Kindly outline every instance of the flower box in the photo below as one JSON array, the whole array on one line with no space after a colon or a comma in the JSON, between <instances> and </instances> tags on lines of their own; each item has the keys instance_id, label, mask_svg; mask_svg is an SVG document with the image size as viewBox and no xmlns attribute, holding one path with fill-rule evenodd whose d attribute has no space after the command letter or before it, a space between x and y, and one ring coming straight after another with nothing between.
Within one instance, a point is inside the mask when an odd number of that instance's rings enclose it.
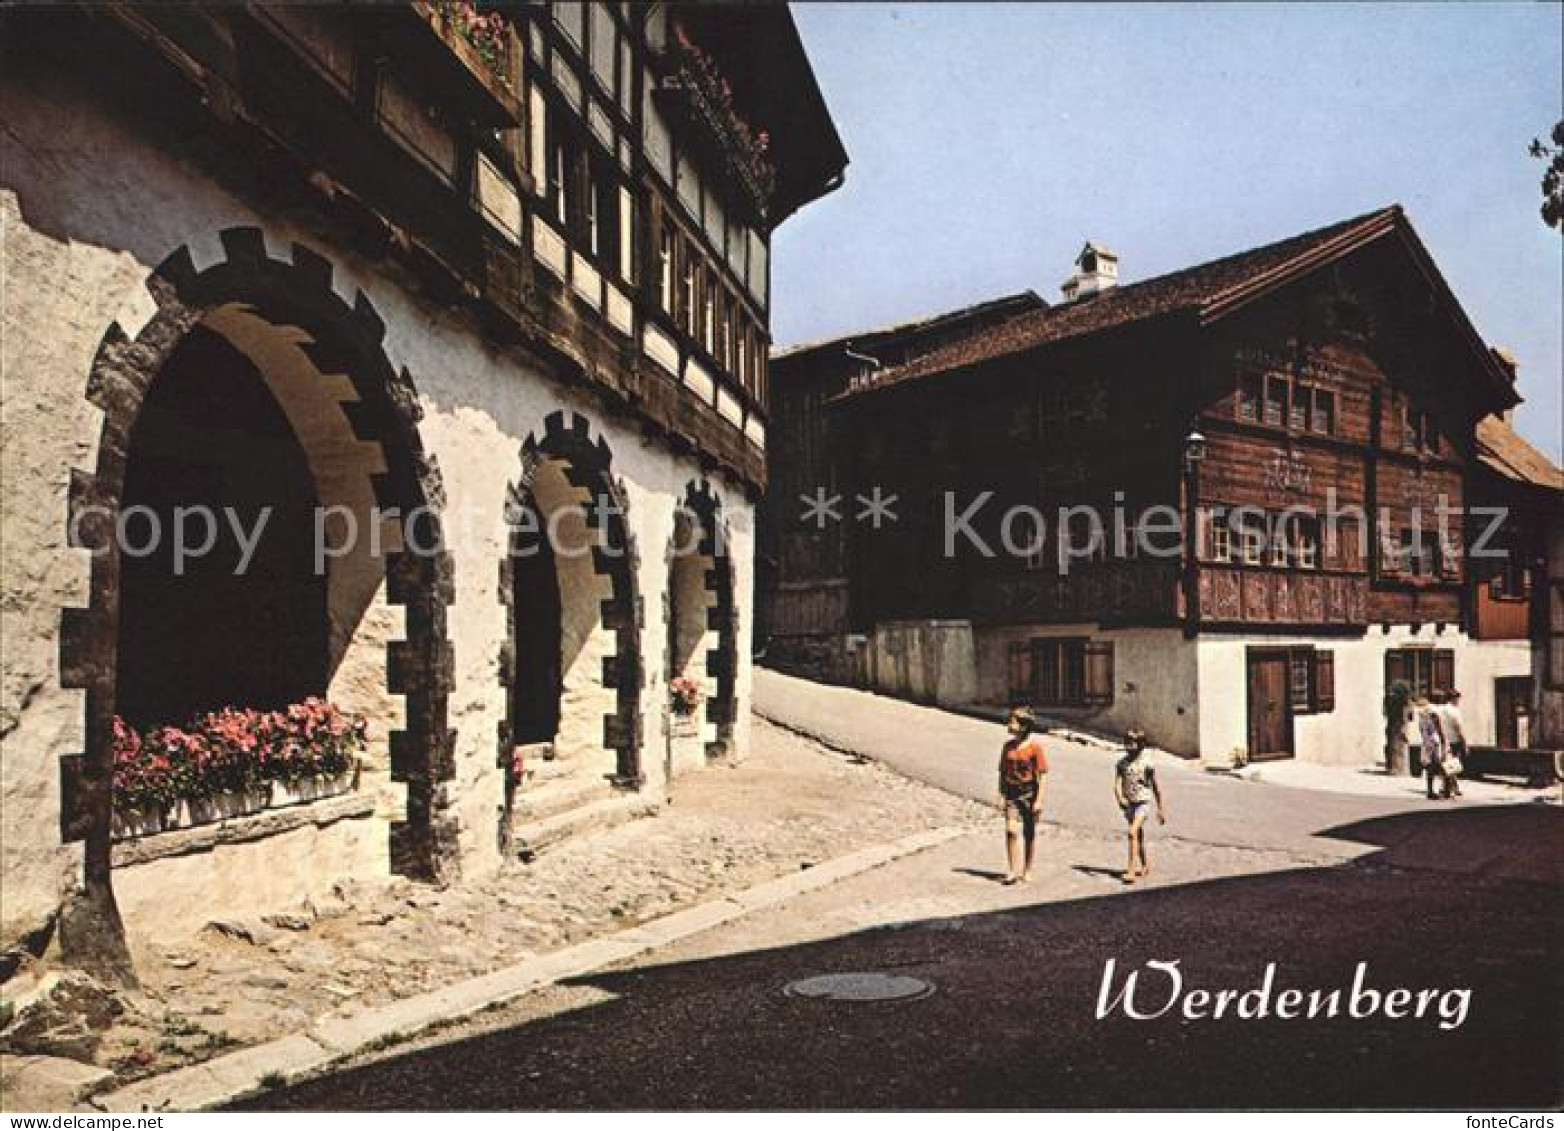
<instances>
[{"instance_id":1,"label":"flower box","mask_svg":"<svg viewBox=\"0 0 1564 1131\"><path fill-rule=\"evenodd\" d=\"M170 824L168 812L156 809L128 809L122 810L116 808L112 814L111 832L114 839L128 839L155 834L164 831Z\"/></svg>"},{"instance_id":2,"label":"flower box","mask_svg":"<svg viewBox=\"0 0 1564 1131\"><path fill-rule=\"evenodd\" d=\"M265 809L270 801L270 793L264 788L245 789L222 791L203 797L190 798L181 803L177 811L177 824L182 827L206 824L251 814Z\"/></svg>"},{"instance_id":3,"label":"flower box","mask_svg":"<svg viewBox=\"0 0 1564 1131\"><path fill-rule=\"evenodd\" d=\"M312 776L289 780L277 780L272 783L270 805L277 807L308 803L336 796L351 791L354 787L355 772L350 769L333 774Z\"/></svg>"},{"instance_id":4,"label":"flower box","mask_svg":"<svg viewBox=\"0 0 1564 1131\"><path fill-rule=\"evenodd\" d=\"M324 699L311 698L276 711L224 708L204 714L183 727L159 726L143 736L121 719L115 718L112 741L114 814L113 835L122 838L242 817L275 806L299 804L339 795L355 787L357 770L366 742L367 720L342 711Z\"/></svg>"}]
</instances>

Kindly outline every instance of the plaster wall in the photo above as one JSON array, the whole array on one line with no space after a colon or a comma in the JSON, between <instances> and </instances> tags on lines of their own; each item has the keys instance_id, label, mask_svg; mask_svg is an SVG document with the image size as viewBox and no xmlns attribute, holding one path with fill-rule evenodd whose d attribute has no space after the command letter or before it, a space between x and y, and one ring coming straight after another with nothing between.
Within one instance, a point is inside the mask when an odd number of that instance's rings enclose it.
<instances>
[{"instance_id":1,"label":"plaster wall","mask_svg":"<svg viewBox=\"0 0 1564 1131\"><path fill-rule=\"evenodd\" d=\"M89 100L64 76L0 77L0 212L6 285L0 298L0 469L3 473L0 620L0 823L5 894L0 940L36 925L80 876L81 848L61 840L59 757L84 749L82 693L61 688L60 610L88 604L88 556L67 544L67 493L73 469L92 470L103 417L82 395L98 344L114 322L132 339L155 311L144 280L172 252L186 247L198 272L224 260L219 232L232 227L259 228L271 257L286 261L298 242L332 262L332 286L351 304L361 291L385 322L384 349L393 366L409 370L420 397L420 438L443 477L445 534L455 564L455 597L447 618L456 667L448 718L457 735L454 797L463 867L476 870L498 864L496 824L504 793L494 740L506 705L498 665L507 625L498 590L506 490L520 472L520 444L554 412L581 413L613 452L612 473L622 484L637 552L636 592L641 609L661 609L674 509L687 484L702 474L694 459L654 445L632 418L612 417L540 369L493 351L461 317L429 307L370 263L277 217L260 214L105 105ZM163 884L205 893L212 905L270 897L248 875L293 892L362 865L384 868L385 823L402 805L384 778L384 736L399 723L400 699L385 690L385 644L403 635L402 611L385 603L384 584L361 558L349 556L332 573L333 696L369 715L377 741L368 781L385 794L377 821L340 822L329 829L164 860L125 870L124 898L133 932ZM291 421L313 442L312 466L326 493L360 516L369 502L362 485L377 453L340 444L340 423L329 406L347 395L328 373L324 397L294 398L306 376L287 336L259 333L245 311L231 311L229 328L267 361ZM592 752L602 744L602 644L580 618L584 661L567 692L568 744ZM662 777L662 740L663 626L643 621L641 718L643 771L652 785ZM738 640L746 639L752 590L753 512L739 485L717 477L735 570ZM750 658L739 649L733 748L741 757L749 742Z\"/></svg>"},{"instance_id":2,"label":"plaster wall","mask_svg":"<svg viewBox=\"0 0 1564 1131\"><path fill-rule=\"evenodd\" d=\"M1365 766L1383 762L1384 655L1387 650L1418 645L1452 650L1456 685L1463 695L1462 714L1470 744L1493 744L1496 736L1496 699L1494 682L1498 677L1529 674L1529 647L1526 641L1475 641L1457 630L1392 625L1388 633L1376 627L1363 636L1232 637L1202 636L1198 643L1200 678L1200 749L1205 760L1223 765L1234 748L1247 748L1247 647L1308 645L1334 652L1335 706L1331 712L1294 716L1295 755L1302 760L1328 765Z\"/></svg>"},{"instance_id":3,"label":"plaster wall","mask_svg":"<svg viewBox=\"0 0 1564 1131\"><path fill-rule=\"evenodd\" d=\"M1047 637L1080 637L1113 642L1115 690L1111 704L1090 708L1061 708L1037 705L1040 714L1113 735L1135 726L1145 730L1152 745L1187 756L1198 750L1198 685L1195 649L1177 629L1103 629L1094 624L1015 626L981 629L976 633L978 668L979 702L1009 705L1009 644Z\"/></svg>"}]
</instances>

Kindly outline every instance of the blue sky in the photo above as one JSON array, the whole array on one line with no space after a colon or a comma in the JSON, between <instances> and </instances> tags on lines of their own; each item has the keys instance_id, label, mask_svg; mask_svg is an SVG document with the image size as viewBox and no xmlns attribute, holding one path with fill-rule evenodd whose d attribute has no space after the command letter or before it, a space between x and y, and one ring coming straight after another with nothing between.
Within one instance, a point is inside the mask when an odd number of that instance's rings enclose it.
<instances>
[{"instance_id":1,"label":"blue sky","mask_svg":"<svg viewBox=\"0 0 1564 1131\"><path fill-rule=\"evenodd\" d=\"M1564 8L1557 4L1290 5L854 4L795 3L795 16L852 161L844 188L788 220L776 237L774 334L779 345L841 334L1029 288L1053 302L1083 239L1093 238L1119 251L1124 281L1146 278L1400 201L1481 333L1515 352L1521 366L1520 430L1559 460L1564 362L1564 242L1538 219L1540 166L1525 150L1562 115Z\"/></svg>"}]
</instances>

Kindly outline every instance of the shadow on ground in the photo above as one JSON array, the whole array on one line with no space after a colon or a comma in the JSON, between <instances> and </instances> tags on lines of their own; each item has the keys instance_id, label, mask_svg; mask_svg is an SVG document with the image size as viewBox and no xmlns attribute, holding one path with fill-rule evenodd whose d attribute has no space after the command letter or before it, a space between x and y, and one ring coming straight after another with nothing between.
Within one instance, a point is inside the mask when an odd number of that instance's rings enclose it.
<instances>
[{"instance_id":1,"label":"shadow on ground","mask_svg":"<svg viewBox=\"0 0 1564 1131\"><path fill-rule=\"evenodd\" d=\"M1376 819L1328 830L1331 837L1397 846L1346 865L1215 880L876 929L807 944L606 972L579 980L615 996L599 1004L259 1095L240 1106L254 1109L1129 1108L1524 1108L1556 1105L1560 1096L1560 861L1564 859L1564 813L1539 807L1446 809ZM1258 985L1267 963L1277 963L1276 987L1349 991L1356 964L1366 962L1370 988L1471 989L1470 1011L1459 1028L1440 1029L1440 1018L1186 1020L1172 1012L1154 1021L1094 1016L1105 961L1111 957L1122 972L1151 960L1179 960L1187 988L1246 990ZM872 970L926 978L938 988L926 999L897 1003L852 1004L787 997L784 983L820 973ZM1479 859L1451 860L1463 871L1426 871L1431 842L1509 863L1492 875ZM1516 851L1542 863L1532 878L1514 879ZM1395 864L1414 845L1418 871Z\"/></svg>"}]
</instances>

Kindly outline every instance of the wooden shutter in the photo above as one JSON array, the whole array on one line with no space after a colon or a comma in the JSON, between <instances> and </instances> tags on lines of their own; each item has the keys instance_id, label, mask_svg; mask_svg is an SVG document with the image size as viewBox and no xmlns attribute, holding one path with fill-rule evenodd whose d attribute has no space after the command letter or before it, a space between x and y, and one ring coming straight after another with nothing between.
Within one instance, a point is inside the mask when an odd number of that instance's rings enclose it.
<instances>
[{"instance_id":1,"label":"wooden shutter","mask_svg":"<svg viewBox=\"0 0 1564 1131\"><path fill-rule=\"evenodd\" d=\"M1114 655L1112 641L1088 641L1085 645L1085 703L1090 706L1101 706L1112 704L1114 692Z\"/></svg>"},{"instance_id":2,"label":"wooden shutter","mask_svg":"<svg viewBox=\"0 0 1564 1131\"><path fill-rule=\"evenodd\" d=\"M1031 700L1033 685L1032 652L1028 641L1020 641L1009 644L1009 695L1014 704L1023 704Z\"/></svg>"},{"instance_id":3,"label":"wooden shutter","mask_svg":"<svg viewBox=\"0 0 1564 1131\"><path fill-rule=\"evenodd\" d=\"M1437 649L1433 651L1432 664L1432 677L1431 682L1433 690L1448 692L1454 690L1454 652L1449 649Z\"/></svg>"},{"instance_id":4,"label":"wooden shutter","mask_svg":"<svg viewBox=\"0 0 1564 1131\"><path fill-rule=\"evenodd\" d=\"M1314 655L1314 709L1319 712L1329 712L1334 710L1334 667L1333 652L1329 650L1317 650Z\"/></svg>"}]
</instances>

